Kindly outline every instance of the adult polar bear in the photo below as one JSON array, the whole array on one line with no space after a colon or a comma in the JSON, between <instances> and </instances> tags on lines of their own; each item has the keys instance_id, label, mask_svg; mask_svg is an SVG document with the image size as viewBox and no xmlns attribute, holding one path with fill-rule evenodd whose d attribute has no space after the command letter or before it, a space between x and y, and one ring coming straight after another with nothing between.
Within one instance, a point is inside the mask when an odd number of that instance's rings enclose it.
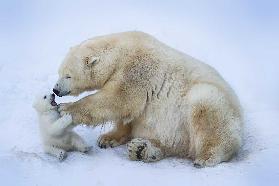
<instances>
[{"instance_id":1,"label":"adult polar bear","mask_svg":"<svg viewBox=\"0 0 279 186\"><path fill-rule=\"evenodd\" d=\"M105 148L109 146L114 147L132 140L128 143L129 157L133 160L141 160L146 162L157 161L168 156L177 156L188 157L194 160L194 165L201 167L206 166L213 166L223 161L228 160L240 149L243 120L240 105L238 99L231 88L213 68L201 62L162 43L146 33L138 32L125 32L97 37L85 41L75 47L71 48L59 70L59 79L53 90L58 96L77 95L85 91L94 90L99 90L96 94L90 95L76 102L63 104L60 107L61 114L68 113L72 115L74 124L82 123L94 126L109 121L115 121L114 130L100 137L98 142L100 147Z\"/></svg>"}]
</instances>

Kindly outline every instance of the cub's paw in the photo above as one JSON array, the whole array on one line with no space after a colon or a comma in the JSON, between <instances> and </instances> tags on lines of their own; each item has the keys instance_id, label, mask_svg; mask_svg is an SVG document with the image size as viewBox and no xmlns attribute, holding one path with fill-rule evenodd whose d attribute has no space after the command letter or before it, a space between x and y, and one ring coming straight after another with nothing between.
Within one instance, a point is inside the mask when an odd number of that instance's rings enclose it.
<instances>
[{"instance_id":1,"label":"cub's paw","mask_svg":"<svg viewBox=\"0 0 279 186\"><path fill-rule=\"evenodd\" d=\"M60 151L58 155L58 159L59 161L63 161L67 156L67 155L66 151Z\"/></svg>"},{"instance_id":2,"label":"cub's paw","mask_svg":"<svg viewBox=\"0 0 279 186\"><path fill-rule=\"evenodd\" d=\"M79 149L79 151L83 153L88 153L90 150L91 152L92 146L86 146Z\"/></svg>"},{"instance_id":3,"label":"cub's paw","mask_svg":"<svg viewBox=\"0 0 279 186\"><path fill-rule=\"evenodd\" d=\"M132 160L137 161L152 162L157 161L163 158L163 155L160 149L156 147L148 140L140 138L137 138L132 140L128 143L127 148L128 146L128 150L129 158Z\"/></svg>"},{"instance_id":4,"label":"cub's paw","mask_svg":"<svg viewBox=\"0 0 279 186\"><path fill-rule=\"evenodd\" d=\"M100 136L97 142L98 146L101 148L106 148L111 147L111 148L121 145L121 143L119 142L111 136L109 135L103 135L101 136Z\"/></svg>"}]
</instances>

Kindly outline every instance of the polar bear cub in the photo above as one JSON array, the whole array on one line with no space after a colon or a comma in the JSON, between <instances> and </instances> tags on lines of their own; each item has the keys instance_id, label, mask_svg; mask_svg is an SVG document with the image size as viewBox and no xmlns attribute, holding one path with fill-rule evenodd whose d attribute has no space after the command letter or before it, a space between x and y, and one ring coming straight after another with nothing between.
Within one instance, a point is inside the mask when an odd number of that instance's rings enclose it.
<instances>
[{"instance_id":1,"label":"polar bear cub","mask_svg":"<svg viewBox=\"0 0 279 186\"><path fill-rule=\"evenodd\" d=\"M61 117L58 111L58 106L55 101L55 97L54 93L49 95L45 95L40 97L37 97L33 105L38 114L39 120L39 126L43 143L43 147L45 152L52 155L56 157L61 161L67 156L67 151L76 150L82 152L86 152L90 150L90 147L86 145L86 144L80 136L73 131L74 125L72 125L72 115L67 114Z\"/></svg>"}]
</instances>

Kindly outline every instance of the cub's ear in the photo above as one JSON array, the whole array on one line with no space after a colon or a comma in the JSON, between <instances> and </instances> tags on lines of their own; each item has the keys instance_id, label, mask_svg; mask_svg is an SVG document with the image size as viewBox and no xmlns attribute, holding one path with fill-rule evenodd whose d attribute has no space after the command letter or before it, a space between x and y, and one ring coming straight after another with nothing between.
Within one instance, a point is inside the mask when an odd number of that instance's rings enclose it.
<instances>
[{"instance_id":1,"label":"cub's ear","mask_svg":"<svg viewBox=\"0 0 279 186\"><path fill-rule=\"evenodd\" d=\"M95 57L91 56L92 57L85 57L84 59L84 63L87 65L85 66L92 67L92 65L93 65L97 62L99 61L99 57Z\"/></svg>"}]
</instances>

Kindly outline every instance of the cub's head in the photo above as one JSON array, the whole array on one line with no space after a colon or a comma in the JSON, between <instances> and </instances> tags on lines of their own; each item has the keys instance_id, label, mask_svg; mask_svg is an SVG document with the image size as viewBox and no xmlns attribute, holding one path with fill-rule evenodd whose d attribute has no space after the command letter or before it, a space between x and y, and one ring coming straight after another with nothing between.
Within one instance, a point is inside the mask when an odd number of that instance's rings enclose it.
<instances>
[{"instance_id":1,"label":"cub's head","mask_svg":"<svg viewBox=\"0 0 279 186\"><path fill-rule=\"evenodd\" d=\"M94 38L96 39L89 40L77 46L70 49L59 69L59 78L54 87L53 92L59 97L67 95L72 95L76 96L83 92L88 91L94 90L102 88L109 78L114 71L115 67L117 54L115 45L115 41L108 41L101 38Z\"/></svg>"},{"instance_id":2,"label":"cub's head","mask_svg":"<svg viewBox=\"0 0 279 186\"><path fill-rule=\"evenodd\" d=\"M53 94L47 94L49 95L38 96L35 100L33 104L33 106L36 110L36 111L40 113L48 111L57 109L57 103L55 101L55 95Z\"/></svg>"}]
</instances>

